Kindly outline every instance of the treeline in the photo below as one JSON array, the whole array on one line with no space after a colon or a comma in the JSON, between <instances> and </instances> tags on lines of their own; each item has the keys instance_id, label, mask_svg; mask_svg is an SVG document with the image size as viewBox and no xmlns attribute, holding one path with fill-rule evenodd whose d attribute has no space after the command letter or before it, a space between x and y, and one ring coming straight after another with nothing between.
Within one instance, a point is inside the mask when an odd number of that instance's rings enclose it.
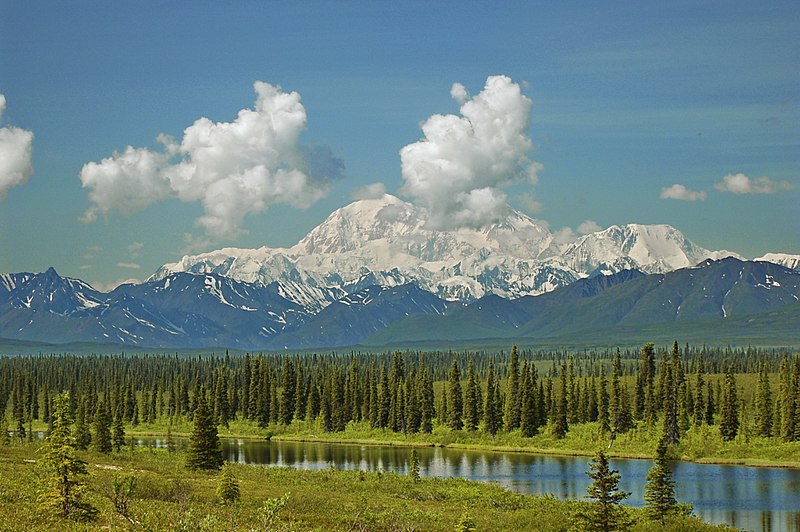
<instances>
[{"instance_id":1,"label":"treeline","mask_svg":"<svg viewBox=\"0 0 800 532\"><path fill-rule=\"evenodd\" d=\"M124 427L192 418L200 402L207 402L217 424L227 425L234 420L245 420L263 428L303 421L319 422L322 431L339 432L354 422L402 433L429 433L439 424L456 431L513 432L529 437L546 430L562 438L573 424L596 422L600 431L612 437L641 424L661 427L662 440L675 445L691 426L716 425L725 440L733 439L744 426L754 435L800 441L800 357L781 350L682 348L675 342L670 351L647 344L636 353L618 350L575 354L519 351L514 347L508 355L479 352L453 352L328 355L258 355L207 357L151 356L81 356L59 355L0 358L0 428L9 427L17 438L31 438L34 420L51 424L52 400L60 391L68 391L77 444L106 451L123 443Z\"/></svg>"}]
</instances>

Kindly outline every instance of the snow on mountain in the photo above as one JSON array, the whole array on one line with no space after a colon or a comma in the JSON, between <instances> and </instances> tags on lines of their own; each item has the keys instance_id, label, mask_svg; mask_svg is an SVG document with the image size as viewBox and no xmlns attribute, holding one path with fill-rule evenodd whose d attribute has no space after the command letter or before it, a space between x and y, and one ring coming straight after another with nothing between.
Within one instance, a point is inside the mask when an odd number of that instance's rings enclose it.
<instances>
[{"instance_id":1,"label":"snow on mountain","mask_svg":"<svg viewBox=\"0 0 800 532\"><path fill-rule=\"evenodd\" d=\"M603 231L587 235L566 246L558 245L546 225L513 210L503 222L478 229L465 228L449 231L438 231L427 228L425 210L387 194L378 199L360 200L335 211L291 248L225 249L182 258L179 262L162 266L151 278L159 279L176 272L213 273L265 285L276 281L287 298L314 313L346 294L366 285L397 286L412 282L443 299L467 301L492 293L508 298L545 293L597 272L606 273L635 268L650 273L661 273L696 264L705 259L735 255L728 252L713 252L697 246L676 229L666 225L639 225L613 226Z\"/></svg>"},{"instance_id":2,"label":"snow on mountain","mask_svg":"<svg viewBox=\"0 0 800 532\"><path fill-rule=\"evenodd\" d=\"M600 267L613 271L636 268L648 273L665 273L681 268L692 266L708 258L718 259L729 256L742 257L727 251L713 252L698 246L689 240L678 230L668 225L652 225L631 224L622 226L614 225L605 230L583 236L573 243L567 246L562 255L567 264L576 271L591 272Z\"/></svg>"},{"instance_id":3,"label":"snow on mountain","mask_svg":"<svg viewBox=\"0 0 800 532\"><path fill-rule=\"evenodd\" d=\"M775 263L794 270L800 270L800 255L794 255L782 253L768 253L763 256L753 260L758 261Z\"/></svg>"}]
</instances>

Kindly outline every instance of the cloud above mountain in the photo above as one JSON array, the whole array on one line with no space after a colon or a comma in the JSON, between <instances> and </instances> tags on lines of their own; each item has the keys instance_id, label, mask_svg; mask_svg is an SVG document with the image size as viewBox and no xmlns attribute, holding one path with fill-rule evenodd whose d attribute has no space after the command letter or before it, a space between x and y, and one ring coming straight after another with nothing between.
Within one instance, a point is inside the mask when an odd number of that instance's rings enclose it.
<instances>
[{"instance_id":1,"label":"cloud above mountain","mask_svg":"<svg viewBox=\"0 0 800 532\"><path fill-rule=\"evenodd\" d=\"M285 92L278 87L257 80L253 86L257 96L254 109L241 109L233 122L215 122L201 117L184 130L183 137L179 142L164 134L157 136L164 149L158 151L130 146L99 161L85 164L80 173L80 179L92 204L81 219L88 223L114 210L128 215L158 201L173 197L185 202L201 202L205 213L195 221L212 238L234 238L242 232L241 226L246 215L262 212L272 204L286 203L303 209L326 194L331 180L342 177L344 165L327 147L301 147L298 139L307 122L306 112L298 92Z\"/></svg>"},{"instance_id":2,"label":"cloud above mountain","mask_svg":"<svg viewBox=\"0 0 800 532\"><path fill-rule=\"evenodd\" d=\"M529 155L533 145L527 131L533 102L522 93L521 87L506 76L490 76L480 94L470 96L463 84L455 83L450 90L451 95L460 105L460 115L433 115L421 124L423 139L406 146L400 150L403 182L401 192L429 211L428 227L439 229L450 229L458 227L478 227L501 220L508 212L507 197L502 188L514 182L526 179L535 185L540 164L530 160Z\"/></svg>"},{"instance_id":3,"label":"cloud above mountain","mask_svg":"<svg viewBox=\"0 0 800 532\"><path fill-rule=\"evenodd\" d=\"M4 200L10 188L24 184L33 173L31 160L33 135L31 131L11 126L0 127L0 200ZM6 109L6 97L0 93L0 120Z\"/></svg>"},{"instance_id":4,"label":"cloud above mountain","mask_svg":"<svg viewBox=\"0 0 800 532\"><path fill-rule=\"evenodd\" d=\"M662 188L660 194L660 199L668 199L684 201L701 201L706 199L706 191L694 191L681 184L674 184L670 186Z\"/></svg>"},{"instance_id":5,"label":"cloud above mountain","mask_svg":"<svg viewBox=\"0 0 800 532\"><path fill-rule=\"evenodd\" d=\"M743 194L774 194L782 190L789 190L793 188L792 182L784 181L774 181L768 177L764 176L755 178L751 178L742 173L725 175L722 181L713 185L717 190L740 195Z\"/></svg>"}]
</instances>

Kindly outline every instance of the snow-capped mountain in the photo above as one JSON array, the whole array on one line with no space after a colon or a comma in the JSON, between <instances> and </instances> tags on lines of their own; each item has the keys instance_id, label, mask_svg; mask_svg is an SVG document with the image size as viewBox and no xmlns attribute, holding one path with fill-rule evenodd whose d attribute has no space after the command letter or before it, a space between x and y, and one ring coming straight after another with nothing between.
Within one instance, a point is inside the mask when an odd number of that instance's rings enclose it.
<instances>
[{"instance_id":1,"label":"snow-capped mountain","mask_svg":"<svg viewBox=\"0 0 800 532\"><path fill-rule=\"evenodd\" d=\"M625 269L638 269L647 273L662 273L693 265L705 259L736 255L725 251L713 252L698 246L668 225L639 225L613 226L603 231L587 235L568 245L559 245L545 225L513 209L503 222L478 229L463 228L451 231L434 231L426 226L427 214L422 209L388 194L378 199L356 201L334 212L291 248L225 249L182 258L179 262L162 266L151 279L160 279L174 272L213 273L244 281L265 284L276 282L287 298L315 312L355 289L370 284L397 286L411 282L445 300L471 301L491 292L506 298L543 294L597 272L608 274Z\"/></svg>"},{"instance_id":2,"label":"snow-capped mountain","mask_svg":"<svg viewBox=\"0 0 800 532\"><path fill-rule=\"evenodd\" d=\"M794 270L800 270L800 255L796 255L781 253L768 253L763 256L753 260L758 261L775 263Z\"/></svg>"}]
</instances>

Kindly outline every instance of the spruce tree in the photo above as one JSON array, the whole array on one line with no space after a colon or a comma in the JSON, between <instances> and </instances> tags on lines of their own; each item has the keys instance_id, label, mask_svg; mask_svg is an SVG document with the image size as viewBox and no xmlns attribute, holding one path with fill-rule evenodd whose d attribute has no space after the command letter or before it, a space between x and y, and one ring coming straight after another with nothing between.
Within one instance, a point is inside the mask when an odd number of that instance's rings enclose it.
<instances>
[{"instance_id":1,"label":"spruce tree","mask_svg":"<svg viewBox=\"0 0 800 532\"><path fill-rule=\"evenodd\" d=\"M108 402L103 402L99 403L95 413L92 438L92 446L95 451L103 453L110 453L112 450L111 419Z\"/></svg>"},{"instance_id":2,"label":"spruce tree","mask_svg":"<svg viewBox=\"0 0 800 532\"><path fill-rule=\"evenodd\" d=\"M610 430L609 405L609 395L607 387L607 380L605 374L605 370L603 364L600 367L600 373L598 399L598 421L601 432L607 434Z\"/></svg>"},{"instance_id":3,"label":"spruce tree","mask_svg":"<svg viewBox=\"0 0 800 532\"><path fill-rule=\"evenodd\" d=\"M225 463L222 468L217 489L217 495L222 502L229 505L236 503L240 498L240 489L237 481L233 474L232 468L229 463Z\"/></svg>"},{"instance_id":4,"label":"spruce tree","mask_svg":"<svg viewBox=\"0 0 800 532\"><path fill-rule=\"evenodd\" d=\"M629 493L619 490L618 486L621 477L618 471L610 468L606 454L601 449L589 465L591 469L586 473L593 480L588 488L586 498L593 501L587 510L580 511L577 516L582 525L582 530L601 531L608 531L625 529L630 523L624 508L620 506L621 502L628 497Z\"/></svg>"},{"instance_id":5,"label":"spruce tree","mask_svg":"<svg viewBox=\"0 0 800 532\"><path fill-rule=\"evenodd\" d=\"M416 449L414 448L411 453L409 461L409 468L408 475L412 482L417 483L420 481L420 467L418 455Z\"/></svg>"},{"instance_id":6,"label":"spruce tree","mask_svg":"<svg viewBox=\"0 0 800 532\"><path fill-rule=\"evenodd\" d=\"M114 451L119 452L125 444L125 433L122 415L121 408L117 408L117 412L114 418L112 428L112 444Z\"/></svg>"},{"instance_id":7,"label":"spruce tree","mask_svg":"<svg viewBox=\"0 0 800 532\"><path fill-rule=\"evenodd\" d=\"M196 406L194 414L194 424L192 433L190 437L186 461L188 468L196 470L205 469L219 469L224 462L216 424L213 413L207 404L205 391L201 389L199 397L195 399Z\"/></svg>"},{"instance_id":8,"label":"spruce tree","mask_svg":"<svg viewBox=\"0 0 800 532\"><path fill-rule=\"evenodd\" d=\"M662 434L661 441L667 445L678 445L680 438L680 432L678 422L678 418L676 394L676 385L674 381L673 366L666 366L664 380L665 385L663 401L664 409Z\"/></svg>"},{"instance_id":9,"label":"spruce tree","mask_svg":"<svg viewBox=\"0 0 800 532\"><path fill-rule=\"evenodd\" d=\"M451 366L448 384L448 426L453 430L460 430L464 427L462 418L463 412L463 400L462 389L460 381L460 374L457 362L454 358Z\"/></svg>"},{"instance_id":10,"label":"spruce tree","mask_svg":"<svg viewBox=\"0 0 800 532\"><path fill-rule=\"evenodd\" d=\"M739 427L739 408L735 377L732 364L729 364L725 374L724 381L723 395L720 405L720 420L719 424L721 437L725 441L731 441L736 437Z\"/></svg>"},{"instance_id":11,"label":"spruce tree","mask_svg":"<svg viewBox=\"0 0 800 532\"><path fill-rule=\"evenodd\" d=\"M538 415L537 411L538 395L536 386L535 367L528 369L526 363L526 368L523 372L521 397L522 401L522 407L520 423L521 432L524 437L532 437L537 433L538 427Z\"/></svg>"},{"instance_id":12,"label":"spruce tree","mask_svg":"<svg viewBox=\"0 0 800 532\"><path fill-rule=\"evenodd\" d=\"M662 441L657 448L654 466L649 470L646 480L644 496L648 518L652 520L658 520L663 526L665 516L675 511L677 507L674 491L674 482L672 478L672 473L667 464L667 445Z\"/></svg>"},{"instance_id":13,"label":"spruce tree","mask_svg":"<svg viewBox=\"0 0 800 532\"><path fill-rule=\"evenodd\" d=\"M494 376L494 368L493 361L490 359L487 372L487 390L485 399L484 414L484 429L494 437L499 430L499 417L497 409L497 403L495 398L497 385Z\"/></svg>"},{"instance_id":14,"label":"spruce tree","mask_svg":"<svg viewBox=\"0 0 800 532\"><path fill-rule=\"evenodd\" d=\"M561 364L560 389L559 399L553 426L553 434L558 438L563 438L568 431L568 423L567 416L568 402L567 393L568 395L567 372L566 365Z\"/></svg>"},{"instance_id":15,"label":"spruce tree","mask_svg":"<svg viewBox=\"0 0 800 532\"><path fill-rule=\"evenodd\" d=\"M519 427L521 411L520 404L520 377L519 360L517 346L513 345L509 363L505 411L505 426L506 430L511 431Z\"/></svg>"},{"instance_id":16,"label":"spruce tree","mask_svg":"<svg viewBox=\"0 0 800 532\"><path fill-rule=\"evenodd\" d=\"M703 393L704 383L704 376L705 368L702 353L699 356L697 364L695 394L694 405L693 422L696 427L702 425L705 420L705 411L706 407Z\"/></svg>"},{"instance_id":17,"label":"spruce tree","mask_svg":"<svg viewBox=\"0 0 800 532\"><path fill-rule=\"evenodd\" d=\"M41 450L43 457L41 462L47 473L46 482L47 487L40 496L40 500L46 507L56 509L60 516L86 519L96 514L96 510L82 500L85 486L83 479L88 475L87 464L75 456L75 444L70 427L71 423L69 408L69 395L65 392L55 397L52 410L53 428Z\"/></svg>"},{"instance_id":18,"label":"spruce tree","mask_svg":"<svg viewBox=\"0 0 800 532\"><path fill-rule=\"evenodd\" d=\"M772 436L772 421L773 408L769 377L766 364L763 361L760 365L759 376L755 399L756 432L759 436L766 437Z\"/></svg>"},{"instance_id":19,"label":"spruce tree","mask_svg":"<svg viewBox=\"0 0 800 532\"><path fill-rule=\"evenodd\" d=\"M470 359L468 365L468 375L465 393L464 408L464 428L468 431L473 431L477 429L480 418L479 414L478 395L478 385L475 373L473 361Z\"/></svg>"}]
</instances>

